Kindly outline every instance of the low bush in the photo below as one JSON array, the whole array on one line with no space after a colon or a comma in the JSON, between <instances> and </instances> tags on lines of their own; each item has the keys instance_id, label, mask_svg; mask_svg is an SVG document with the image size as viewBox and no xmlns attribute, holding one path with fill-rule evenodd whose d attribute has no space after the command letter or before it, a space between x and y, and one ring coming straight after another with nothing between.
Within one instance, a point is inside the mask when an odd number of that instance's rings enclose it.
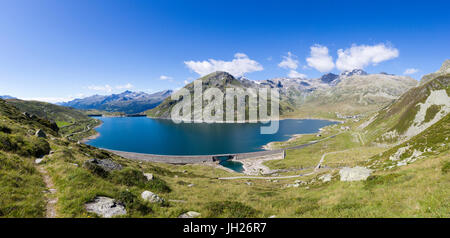
<instances>
[{"instance_id":1,"label":"low bush","mask_svg":"<svg viewBox=\"0 0 450 238\"><path fill-rule=\"evenodd\" d=\"M4 125L0 125L0 132L7 133L5 134L10 134L12 131L10 128Z\"/></svg>"},{"instance_id":2,"label":"low bush","mask_svg":"<svg viewBox=\"0 0 450 238\"><path fill-rule=\"evenodd\" d=\"M41 157L45 155L50 154L49 153L51 149L49 144L45 139L41 138L30 138L25 145L19 152L19 154L26 156L31 156L40 158Z\"/></svg>"},{"instance_id":3,"label":"low bush","mask_svg":"<svg viewBox=\"0 0 450 238\"><path fill-rule=\"evenodd\" d=\"M242 218L255 217L260 212L255 209L239 202L233 201L221 201L219 202L210 202L206 204L205 208L207 211L206 217L225 218L229 217L232 218Z\"/></svg>"},{"instance_id":4,"label":"low bush","mask_svg":"<svg viewBox=\"0 0 450 238\"><path fill-rule=\"evenodd\" d=\"M6 134L0 131L0 150L15 153L19 155L24 156L42 157L50 152L50 145L45 139L41 138L26 138L20 135Z\"/></svg>"},{"instance_id":5,"label":"low bush","mask_svg":"<svg viewBox=\"0 0 450 238\"><path fill-rule=\"evenodd\" d=\"M132 168L124 168L124 169L111 172L109 176L112 182L123 185L130 186L135 186L143 189L147 189L153 192L162 192L167 193L171 191L170 187L169 187L165 181L155 177L151 180L148 181L146 177L144 176L142 171Z\"/></svg>"},{"instance_id":6,"label":"low bush","mask_svg":"<svg viewBox=\"0 0 450 238\"><path fill-rule=\"evenodd\" d=\"M153 180L148 181L146 185L149 189L156 192L160 192L167 193L171 192L171 189L164 180L162 180L156 177L154 177Z\"/></svg>"},{"instance_id":7,"label":"low bush","mask_svg":"<svg viewBox=\"0 0 450 238\"><path fill-rule=\"evenodd\" d=\"M107 178L109 176L109 172L104 169L100 166L96 164L86 161L83 165L83 167L90 171L93 174L99 176L103 178Z\"/></svg>"},{"instance_id":8,"label":"low bush","mask_svg":"<svg viewBox=\"0 0 450 238\"><path fill-rule=\"evenodd\" d=\"M317 199L305 198L300 198L300 203L296 209L295 212L296 215L302 215L308 212L315 210L319 208L318 201Z\"/></svg>"},{"instance_id":9,"label":"low bush","mask_svg":"<svg viewBox=\"0 0 450 238\"><path fill-rule=\"evenodd\" d=\"M450 172L450 162L444 162L444 163L441 170L443 174L448 174L446 173Z\"/></svg>"},{"instance_id":10,"label":"low bush","mask_svg":"<svg viewBox=\"0 0 450 238\"><path fill-rule=\"evenodd\" d=\"M114 183L129 186L145 187L147 180L146 178L141 171L131 168L123 168L125 169L112 171L110 177L111 179Z\"/></svg>"},{"instance_id":11,"label":"low bush","mask_svg":"<svg viewBox=\"0 0 450 238\"><path fill-rule=\"evenodd\" d=\"M372 175L368 177L366 181L364 181L364 188L369 189L371 189L378 185L385 185L393 183L396 178L400 177L400 174L390 174L382 176L376 175Z\"/></svg>"},{"instance_id":12,"label":"low bush","mask_svg":"<svg viewBox=\"0 0 450 238\"><path fill-rule=\"evenodd\" d=\"M144 215L151 213L152 211L151 207L149 207L145 204L135 195L131 192L126 190L119 192L116 199L124 204L128 211L129 210L133 210L138 212Z\"/></svg>"}]
</instances>

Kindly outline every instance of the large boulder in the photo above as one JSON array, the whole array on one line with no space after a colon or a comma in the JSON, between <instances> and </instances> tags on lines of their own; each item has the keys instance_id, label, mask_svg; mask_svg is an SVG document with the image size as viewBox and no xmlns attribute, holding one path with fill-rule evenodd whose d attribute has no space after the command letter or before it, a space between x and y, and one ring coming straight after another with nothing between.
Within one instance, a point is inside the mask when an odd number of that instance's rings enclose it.
<instances>
[{"instance_id":1,"label":"large boulder","mask_svg":"<svg viewBox=\"0 0 450 238\"><path fill-rule=\"evenodd\" d=\"M332 177L332 175L330 174L326 174L321 176L318 178L318 179L324 182L328 182L331 181Z\"/></svg>"},{"instance_id":2,"label":"large boulder","mask_svg":"<svg viewBox=\"0 0 450 238\"><path fill-rule=\"evenodd\" d=\"M116 163L109 159L99 159L93 158L95 159L90 159L85 162L85 166L96 166L100 167L106 171L121 170L122 168L122 166L120 164Z\"/></svg>"},{"instance_id":3,"label":"large boulder","mask_svg":"<svg viewBox=\"0 0 450 238\"><path fill-rule=\"evenodd\" d=\"M163 203L164 201L164 199L153 193L149 191L144 191L143 193L142 191L141 198L144 200L153 203Z\"/></svg>"},{"instance_id":4,"label":"large boulder","mask_svg":"<svg viewBox=\"0 0 450 238\"><path fill-rule=\"evenodd\" d=\"M189 211L189 212L184 213L179 216L178 218L195 218L201 216L201 214L197 212L193 211Z\"/></svg>"},{"instance_id":5,"label":"large boulder","mask_svg":"<svg viewBox=\"0 0 450 238\"><path fill-rule=\"evenodd\" d=\"M43 130L39 129L38 129L35 134L36 137L43 138L47 138L47 136L45 132Z\"/></svg>"},{"instance_id":6,"label":"large boulder","mask_svg":"<svg viewBox=\"0 0 450 238\"><path fill-rule=\"evenodd\" d=\"M147 181L153 180L153 174L151 173L144 173L142 174L146 177Z\"/></svg>"},{"instance_id":7,"label":"large boulder","mask_svg":"<svg viewBox=\"0 0 450 238\"><path fill-rule=\"evenodd\" d=\"M369 169L364 167L357 166L352 168L346 167L342 168L339 172L341 181L357 181L366 180L370 175L372 171L372 170Z\"/></svg>"},{"instance_id":8,"label":"large boulder","mask_svg":"<svg viewBox=\"0 0 450 238\"><path fill-rule=\"evenodd\" d=\"M85 204L85 209L89 212L94 213L102 217L108 218L119 215L126 215L127 213L125 208L124 205L111 198L107 197L99 196L94 199L94 201L89 203Z\"/></svg>"},{"instance_id":9,"label":"large boulder","mask_svg":"<svg viewBox=\"0 0 450 238\"><path fill-rule=\"evenodd\" d=\"M109 159L90 159L86 161L85 161L83 165L83 167L87 169L92 172L92 173L102 177L106 177L108 176L110 171L117 170L121 170L122 168L121 164L116 163Z\"/></svg>"}]
</instances>

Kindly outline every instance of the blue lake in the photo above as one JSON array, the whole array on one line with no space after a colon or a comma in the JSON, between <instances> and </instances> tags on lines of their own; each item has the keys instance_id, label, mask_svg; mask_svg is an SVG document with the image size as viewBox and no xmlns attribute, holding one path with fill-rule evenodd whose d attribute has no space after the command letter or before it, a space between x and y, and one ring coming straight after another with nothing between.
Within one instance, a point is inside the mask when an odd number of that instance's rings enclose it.
<instances>
[{"instance_id":1,"label":"blue lake","mask_svg":"<svg viewBox=\"0 0 450 238\"><path fill-rule=\"evenodd\" d=\"M184 123L176 124L170 120L152 119L144 117L96 117L104 122L97 130L101 136L86 143L93 146L109 149L132 152L168 155L197 155L220 154L261 151L263 145L273 141L281 141L288 140L292 135L297 134L315 133L322 127L337 123L332 121L320 120L305 120L293 119L281 120L279 123L279 131L275 134L260 134L260 127L269 125L267 124L255 123L215 123L211 124L201 123Z\"/></svg>"}]
</instances>

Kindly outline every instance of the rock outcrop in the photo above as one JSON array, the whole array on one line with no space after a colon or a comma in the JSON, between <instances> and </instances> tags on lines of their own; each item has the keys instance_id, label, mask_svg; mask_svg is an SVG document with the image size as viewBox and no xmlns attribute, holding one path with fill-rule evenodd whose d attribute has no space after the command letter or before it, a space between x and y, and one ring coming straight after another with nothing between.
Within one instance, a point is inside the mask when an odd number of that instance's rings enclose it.
<instances>
[{"instance_id":1,"label":"rock outcrop","mask_svg":"<svg viewBox=\"0 0 450 238\"><path fill-rule=\"evenodd\" d=\"M322 182L327 182L331 181L332 177L331 174L326 174L321 176L317 179L324 181Z\"/></svg>"},{"instance_id":2,"label":"rock outcrop","mask_svg":"<svg viewBox=\"0 0 450 238\"><path fill-rule=\"evenodd\" d=\"M179 216L178 218L195 218L201 216L201 214L197 212L193 211L189 211L189 212L184 213Z\"/></svg>"},{"instance_id":3,"label":"rock outcrop","mask_svg":"<svg viewBox=\"0 0 450 238\"><path fill-rule=\"evenodd\" d=\"M94 166L99 167L106 171L121 170L122 168L122 166L120 164L116 163L109 159L97 159L93 158L95 159L90 159L85 162L84 165L88 167L92 167Z\"/></svg>"},{"instance_id":4,"label":"rock outcrop","mask_svg":"<svg viewBox=\"0 0 450 238\"><path fill-rule=\"evenodd\" d=\"M146 177L147 181L153 180L153 174L151 173L144 173L142 174Z\"/></svg>"},{"instance_id":5,"label":"rock outcrop","mask_svg":"<svg viewBox=\"0 0 450 238\"><path fill-rule=\"evenodd\" d=\"M342 168L339 172L341 181L357 181L366 180L370 175L372 171L373 170L368 169L364 167L357 166L352 168L346 167Z\"/></svg>"},{"instance_id":6,"label":"rock outcrop","mask_svg":"<svg viewBox=\"0 0 450 238\"><path fill-rule=\"evenodd\" d=\"M144 191L143 193L142 191L141 198L144 200L153 203L163 203L164 201L164 199L153 193L149 191Z\"/></svg>"},{"instance_id":7,"label":"rock outcrop","mask_svg":"<svg viewBox=\"0 0 450 238\"><path fill-rule=\"evenodd\" d=\"M94 213L102 217L108 218L119 215L126 215L127 213L124 205L111 198L107 197L105 197L99 196L101 197L96 197L93 202L92 202L85 204L85 209L89 212Z\"/></svg>"},{"instance_id":8,"label":"rock outcrop","mask_svg":"<svg viewBox=\"0 0 450 238\"><path fill-rule=\"evenodd\" d=\"M36 137L43 138L47 138L47 136L45 132L43 130L39 129L38 129L35 134Z\"/></svg>"}]
</instances>

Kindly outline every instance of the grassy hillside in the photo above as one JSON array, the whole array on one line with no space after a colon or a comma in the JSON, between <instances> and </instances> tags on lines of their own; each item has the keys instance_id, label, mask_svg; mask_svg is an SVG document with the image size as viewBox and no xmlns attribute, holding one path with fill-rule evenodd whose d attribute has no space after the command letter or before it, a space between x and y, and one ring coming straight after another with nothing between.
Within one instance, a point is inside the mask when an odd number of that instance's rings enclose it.
<instances>
[{"instance_id":1,"label":"grassy hillside","mask_svg":"<svg viewBox=\"0 0 450 238\"><path fill-rule=\"evenodd\" d=\"M80 139L94 134L95 133L92 129L100 123L99 121L89 117L81 111L67 107L60 106L44 102L34 101L25 101L16 99L7 100L7 103L15 107L21 111L21 112L25 112L32 116L36 116L40 118L44 118L50 121L55 123L59 129L59 133L63 136L67 136L75 140L80 140Z\"/></svg>"},{"instance_id":2,"label":"grassy hillside","mask_svg":"<svg viewBox=\"0 0 450 238\"><path fill-rule=\"evenodd\" d=\"M324 136L337 134L339 135L300 150L288 150L286 159L266 162L266 165L274 169L280 169L279 176L310 172L325 153L329 153L324 160L324 167L316 173L299 178L263 180L246 179L230 180L218 180L217 177L240 176L221 169L204 165L175 165L148 163L138 163L83 144L78 144L57 136L53 139L43 139L55 153L45 155L42 164L32 165L37 154L24 154L19 151L0 149L0 171L1 177L0 209L2 217L45 217L46 201L52 196L57 198L56 211L57 217L93 217L97 215L86 212L83 205L97 196L108 196L124 203L128 213L125 217L178 217L181 213L192 210L200 212L202 217L266 217L274 215L278 217L447 217L450 211L448 195L450 186L449 157L448 142L444 141L449 131L449 116L412 140L419 150L431 147L433 152L427 153L425 157L403 166L389 168L389 157L397 148L387 149L364 143L357 136L359 122L348 121L344 126L348 126L352 129L342 131L339 125L331 126L322 132ZM23 137L24 141L35 140L34 134L27 134L28 130L35 130L46 125L23 118L21 112L2 102L1 120L3 124L0 134L12 137ZM353 182L340 182L338 172L341 166L372 166L375 171L367 181ZM119 171L104 173L89 169L82 164L90 158L111 159L125 168ZM167 200L165 204L152 204L141 200L140 193L144 190L150 190ZM45 168L53 181L56 191L54 195L48 193L38 168ZM301 143L315 139L316 135L304 135L288 143ZM141 177L143 172L153 173L155 180L148 182ZM308 183L297 188L287 186L299 179ZM329 182L323 182L318 178L324 174L331 174L334 178ZM445 143L444 148L438 143ZM424 140L428 144L420 144Z\"/></svg>"},{"instance_id":3,"label":"grassy hillside","mask_svg":"<svg viewBox=\"0 0 450 238\"><path fill-rule=\"evenodd\" d=\"M186 211L197 211L204 217L435 217L450 217L450 114L446 114L437 121L419 133L402 141L392 139L381 144L376 139L393 128L402 128L398 125L415 117L419 110L414 110L417 105L423 105L435 91L443 90L449 95L449 77L441 75L423 85L410 90L392 104L375 114L369 114L359 120L348 119L341 124L332 125L322 129L319 138L317 134L300 135L288 141L270 143L272 148L290 147L314 141L318 142L302 149L287 149L285 159L263 162L273 173L257 176L265 179L251 177L225 180L218 178L243 176L225 169L215 164L175 165L128 160L108 152L68 139L62 130L49 120L50 114L40 117L25 114L11 103L0 99L0 217L98 217L86 211L85 204L100 196L110 197L124 205L128 213L122 217L177 217ZM367 180L350 182L341 180L339 172L342 167L362 166L373 170ZM122 166L121 170L107 171L86 164L92 158L103 160L107 159ZM447 106L429 105L423 116L425 123L432 122ZM161 204L144 201L140 194L146 190L151 191L166 200ZM37 138L34 133L39 129L44 130L48 138ZM21 101L22 108L36 108L35 104ZM147 180L143 173L153 173L154 180ZM330 176L330 181L322 181L324 175ZM38 158L43 159L38 165L34 161ZM55 110L66 110L55 105ZM92 127L87 131L93 133Z\"/></svg>"},{"instance_id":4,"label":"grassy hillside","mask_svg":"<svg viewBox=\"0 0 450 238\"><path fill-rule=\"evenodd\" d=\"M45 186L41 176L33 165L34 158L48 154L50 150L50 146L46 139L34 137L34 133L38 129L44 130L50 137L58 137L58 132L52 128L52 124L48 120L35 117L31 118L26 116L0 98L0 217L42 217L45 213L45 201L43 191L45 190Z\"/></svg>"},{"instance_id":5,"label":"grassy hillside","mask_svg":"<svg viewBox=\"0 0 450 238\"><path fill-rule=\"evenodd\" d=\"M391 143L401 139L411 126L415 125L415 119L422 103L423 105L429 97L431 93L441 90L445 90L446 94L450 96L450 74L439 76L424 84L414 88L405 93L397 100L395 102L379 111L371 124L367 126L366 131L370 140L375 140L380 143ZM432 104L427 110L423 124L434 118L437 114L442 109L440 105Z\"/></svg>"}]
</instances>

